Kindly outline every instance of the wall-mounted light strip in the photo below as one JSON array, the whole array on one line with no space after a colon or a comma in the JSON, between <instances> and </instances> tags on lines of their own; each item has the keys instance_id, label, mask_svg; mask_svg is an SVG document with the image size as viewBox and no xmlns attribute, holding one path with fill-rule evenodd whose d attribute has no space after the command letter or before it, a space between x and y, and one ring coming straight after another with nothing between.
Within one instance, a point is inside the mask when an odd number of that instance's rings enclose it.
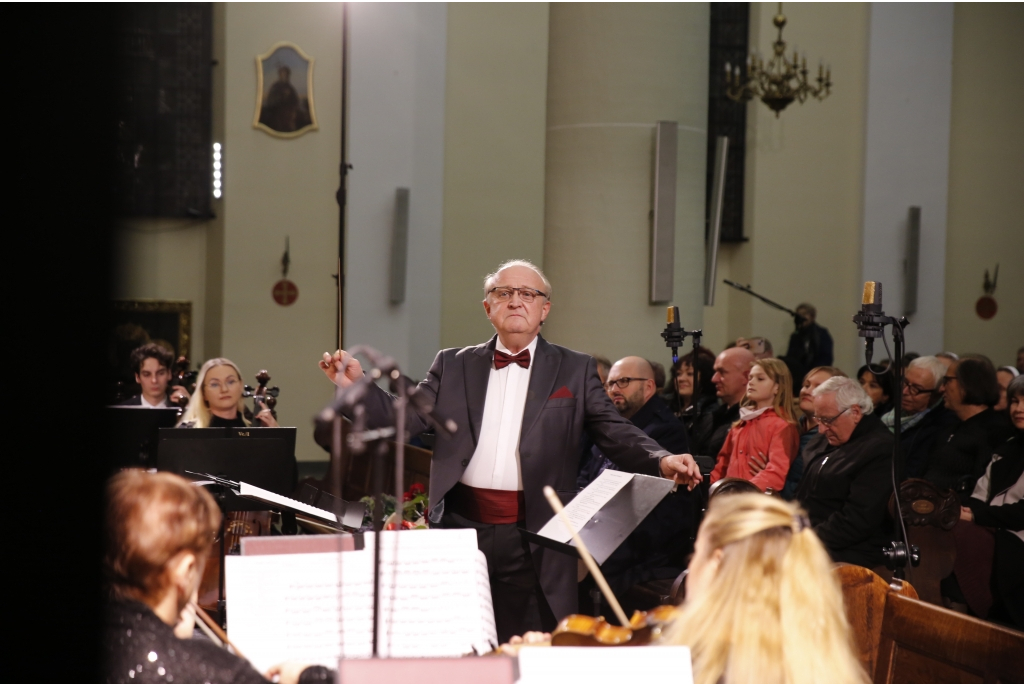
<instances>
[{"instance_id":1,"label":"wall-mounted light strip","mask_svg":"<svg viewBox=\"0 0 1024 685\"><path fill-rule=\"evenodd\" d=\"M222 147L220 143L213 143L213 197L219 200L222 196Z\"/></svg>"}]
</instances>

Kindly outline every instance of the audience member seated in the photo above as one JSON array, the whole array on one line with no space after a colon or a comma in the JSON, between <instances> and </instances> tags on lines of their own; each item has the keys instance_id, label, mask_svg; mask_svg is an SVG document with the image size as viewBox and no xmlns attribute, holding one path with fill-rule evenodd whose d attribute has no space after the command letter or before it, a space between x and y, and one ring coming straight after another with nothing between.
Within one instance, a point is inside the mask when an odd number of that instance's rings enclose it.
<instances>
[{"instance_id":1,"label":"audience member seated","mask_svg":"<svg viewBox=\"0 0 1024 685\"><path fill-rule=\"evenodd\" d=\"M786 353L783 359L789 367L794 379L802 378L811 368L822 366L831 366L833 362L833 340L827 329L816 324L816 308L808 303L802 303L796 307L796 312L800 319L795 332L791 334Z\"/></svg>"},{"instance_id":2,"label":"audience member seated","mask_svg":"<svg viewBox=\"0 0 1024 685\"><path fill-rule=\"evenodd\" d=\"M693 529L691 493L681 488L665 497L602 565L603 572L617 594L622 596L631 586L650 580L676 577L684 569L691 546L690 540ZM625 357L610 368L606 391L619 413L651 437L664 449L674 454L689 453L689 443L685 429L656 391L649 362L641 357ZM578 486L585 487L605 470L618 468L594 446L578 477ZM580 591L582 605L589 605L589 597L584 586Z\"/></svg>"},{"instance_id":3,"label":"audience member seated","mask_svg":"<svg viewBox=\"0 0 1024 685\"><path fill-rule=\"evenodd\" d=\"M734 346L744 348L749 350L753 353L756 360L775 357L773 347L770 341L766 338L758 336L750 338L738 338Z\"/></svg>"},{"instance_id":4,"label":"audience member seated","mask_svg":"<svg viewBox=\"0 0 1024 685\"><path fill-rule=\"evenodd\" d=\"M672 367L671 378L666 386L664 396L674 414L682 420L689 430L697 418L717 402L715 385L712 380L714 373L714 356L698 353L694 362L695 357L692 351L679 359Z\"/></svg>"},{"instance_id":5,"label":"audience member seated","mask_svg":"<svg viewBox=\"0 0 1024 685\"><path fill-rule=\"evenodd\" d=\"M272 669L265 676L256 671L249 662L204 639L191 639L195 614L189 611L196 598L207 554L220 526L221 514L208 492L173 474L128 470L115 475L107 485L105 571L109 595L102 638L103 660L102 681L113 683L264 683L276 676L283 682L334 682L334 674L324 667L287 664Z\"/></svg>"},{"instance_id":6,"label":"audience member seated","mask_svg":"<svg viewBox=\"0 0 1024 685\"><path fill-rule=\"evenodd\" d=\"M919 478L923 476L928 463L928 456L938 435L955 424L957 420L956 415L944 405L942 393L946 364L935 356L924 356L913 359L906 368L901 395L901 444L904 463L904 472L907 477ZM894 427L895 411L890 411L881 417L883 422L891 431Z\"/></svg>"},{"instance_id":7,"label":"audience member seated","mask_svg":"<svg viewBox=\"0 0 1024 685\"><path fill-rule=\"evenodd\" d=\"M887 523L886 506L892 492L890 471L894 437L873 413L874 403L855 379L832 376L813 391L814 417L826 439L811 442L804 454L805 471L795 497L809 513L815 531L835 561L850 563L872 568L883 564L882 547L891 539L891 528Z\"/></svg>"},{"instance_id":8,"label":"audience member seated","mask_svg":"<svg viewBox=\"0 0 1024 685\"><path fill-rule=\"evenodd\" d=\"M953 352L945 351L947 352L939 352L934 356L939 359L946 365L947 369L954 362L959 360L959 355Z\"/></svg>"},{"instance_id":9,"label":"audience member seated","mask_svg":"<svg viewBox=\"0 0 1024 685\"><path fill-rule=\"evenodd\" d=\"M121 402L119 406L140 406L144 408L165 408L177 405L179 398L190 398L189 392L183 387L176 385L168 390L173 359L172 353L162 346L155 343L149 343L136 348L131 355L131 364L135 374L135 379L141 389L141 393Z\"/></svg>"},{"instance_id":10,"label":"audience member seated","mask_svg":"<svg viewBox=\"0 0 1024 685\"><path fill-rule=\"evenodd\" d=\"M791 465L782 494L785 499L790 500L794 499L796 491L804 471L804 452L810 442L816 438L821 441L825 440L824 435L818 431L818 424L814 417L813 391L825 381L834 376L846 377L845 373L836 367L828 366L822 366L810 370L804 378L799 395L799 408L802 414L799 418L798 425L800 432L799 450Z\"/></svg>"},{"instance_id":11,"label":"audience member seated","mask_svg":"<svg viewBox=\"0 0 1024 685\"><path fill-rule=\"evenodd\" d=\"M721 450L732 424L739 419L739 405L745 394L751 366L755 360L753 354L745 348L733 347L725 350L719 354L714 363L712 381L715 387L718 404L702 414L693 421L690 434L693 453L699 455L717 457Z\"/></svg>"},{"instance_id":12,"label":"audience member seated","mask_svg":"<svg viewBox=\"0 0 1024 685\"><path fill-rule=\"evenodd\" d=\"M1007 390L1012 380L1020 375L1016 368L1009 366L1003 366L996 370L997 380L1000 391L1000 399L994 407L995 411L1006 411L1009 406Z\"/></svg>"},{"instance_id":13,"label":"audience member seated","mask_svg":"<svg viewBox=\"0 0 1024 685\"><path fill-rule=\"evenodd\" d=\"M750 481L763 491L769 489L782 491L792 460L796 457L799 446L799 432L793 412L792 383L788 369L781 360L768 358L757 361L751 367L746 395L741 405L739 420L728 433L726 440L717 457L717 462L710 478L711 485L725 477L737 477Z\"/></svg>"},{"instance_id":14,"label":"audience member seated","mask_svg":"<svg viewBox=\"0 0 1024 685\"><path fill-rule=\"evenodd\" d=\"M982 359L967 358L952 363L946 374L943 392L946 406L955 413L959 421L952 428L940 433L929 456L924 478L941 489L954 489L965 497L973 490L977 480L984 472L996 447L1009 438L1012 433L1012 426L1007 415L992 409L1000 397L994 367Z\"/></svg>"},{"instance_id":15,"label":"audience member seated","mask_svg":"<svg viewBox=\"0 0 1024 685\"><path fill-rule=\"evenodd\" d=\"M841 589L826 551L811 529L804 511L775 497L746 494L714 498L701 526L686 581L687 595L678 617L666 628L660 644L688 645L692 658L694 683L864 683L868 680L852 647L851 631L846 618Z\"/></svg>"},{"instance_id":16,"label":"audience member seated","mask_svg":"<svg viewBox=\"0 0 1024 685\"><path fill-rule=\"evenodd\" d=\"M1024 629L1024 584L1021 579L1024 568L1024 376L1016 376L1009 386L1010 402L1010 413L1015 433L996 450L984 473L978 481L971 496L961 510L961 519L994 530L994 554L990 586L993 602L988 618Z\"/></svg>"},{"instance_id":17,"label":"audience member seated","mask_svg":"<svg viewBox=\"0 0 1024 685\"><path fill-rule=\"evenodd\" d=\"M232 427L245 427L249 425L244 415L243 391L242 374L234 363L224 358L215 358L207 361L201 368L196 381L196 393L191 399L178 424L182 428ZM259 425L273 427L279 426L270 410L264 406L254 417Z\"/></svg>"},{"instance_id":18,"label":"audience member seated","mask_svg":"<svg viewBox=\"0 0 1024 685\"><path fill-rule=\"evenodd\" d=\"M888 362L879 365L863 366L857 371L857 379L871 398L874 404L874 414L880 417L892 410L895 396L892 391L893 379L892 374L888 372Z\"/></svg>"},{"instance_id":19,"label":"audience member seated","mask_svg":"<svg viewBox=\"0 0 1024 685\"><path fill-rule=\"evenodd\" d=\"M667 377L664 365L659 362L652 360L647 360L652 369L656 390L666 386L666 379Z\"/></svg>"}]
</instances>

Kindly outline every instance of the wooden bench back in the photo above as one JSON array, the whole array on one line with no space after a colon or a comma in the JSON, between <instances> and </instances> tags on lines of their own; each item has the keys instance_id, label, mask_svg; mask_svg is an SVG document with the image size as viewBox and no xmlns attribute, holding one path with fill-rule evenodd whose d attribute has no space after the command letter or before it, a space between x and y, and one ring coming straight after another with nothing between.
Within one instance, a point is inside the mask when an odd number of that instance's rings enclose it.
<instances>
[{"instance_id":1,"label":"wooden bench back","mask_svg":"<svg viewBox=\"0 0 1024 685\"><path fill-rule=\"evenodd\" d=\"M1024 675L1024 633L1020 632L890 592L886 599L874 676L875 683L942 683L1020 682Z\"/></svg>"},{"instance_id":2,"label":"wooden bench back","mask_svg":"<svg viewBox=\"0 0 1024 685\"><path fill-rule=\"evenodd\" d=\"M874 674L887 596L893 592L917 599L917 593L911 585L897 579L891 584L870 569L850 564L839 564L833 569L841 584L847 618L851 627L855 650L866 674Z\"/></svg>"}]
</instances>

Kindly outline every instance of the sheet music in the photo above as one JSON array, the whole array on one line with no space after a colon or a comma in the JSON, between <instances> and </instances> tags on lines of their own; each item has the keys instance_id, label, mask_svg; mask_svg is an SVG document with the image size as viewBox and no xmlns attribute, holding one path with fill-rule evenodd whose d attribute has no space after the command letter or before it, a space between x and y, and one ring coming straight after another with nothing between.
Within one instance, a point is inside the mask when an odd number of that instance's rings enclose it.
<instances>
[{"instance_id":1,"label":"sheet music","mask_svg":"<svg viewBox=\"0 0 1024 685\"><path fill-rule=\"evenodd\" d=\"M373 534L365 534L365 550L336 553L272 555L247 557L229 556L226 560L226 588L230 606L228 635L259 671L289 659L333 666L339 658L371 657L373 609ZM397 657L446 657L486 651L497 641L486 561L478 548L474 530L384 531L381 543L381 619L379 635L379 655Z\"/></svg>"},{"instance_id":2,"label":"sheet music","mask_svg":"<svg viewBox=\"0 0 1024 685\"><path fill-rule=\"evenodd\" d=\"M575 497L563 510L577 532L634 477L632 473L606 469L588 486ZM565 528L559 516L555 515L541 528L538 534L560 542L568 542L572 537L571 533Z\"/></svg>"},{"instance_id":3,"label":"sheet music","mask_svg":"<svg viewBox=\"0 0 1024 685\"><path fill-rule=\"evenodd\" d=\"M334 523L338 522L336 514L263 489L244 482L240 482L238 492L239 496L256 498L269 504L274 504L321 519Z\"/></svg>"}]
</instances>

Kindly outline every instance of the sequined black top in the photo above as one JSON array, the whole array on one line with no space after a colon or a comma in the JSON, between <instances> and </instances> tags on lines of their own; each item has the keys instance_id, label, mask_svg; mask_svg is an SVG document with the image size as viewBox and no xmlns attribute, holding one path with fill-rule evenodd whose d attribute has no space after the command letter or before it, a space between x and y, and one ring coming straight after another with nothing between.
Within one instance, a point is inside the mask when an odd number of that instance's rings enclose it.
<instances>
[{"instance_id":1,"label":"sequined black top","mask_svg":"<svg viewBox=\"0 0 1024 685\"><path fill-rule=\"evenodd\" d=\"M176 637L172 629L142 603L129 600L115 600L108 603L103 640L103 681L110 683L264 683L268 682L249 662L205 640L183 640ZM311 666L301 672L300 683L319 683L334 682L335 672L321 666Z\"/></svg>"}]
</instances>

